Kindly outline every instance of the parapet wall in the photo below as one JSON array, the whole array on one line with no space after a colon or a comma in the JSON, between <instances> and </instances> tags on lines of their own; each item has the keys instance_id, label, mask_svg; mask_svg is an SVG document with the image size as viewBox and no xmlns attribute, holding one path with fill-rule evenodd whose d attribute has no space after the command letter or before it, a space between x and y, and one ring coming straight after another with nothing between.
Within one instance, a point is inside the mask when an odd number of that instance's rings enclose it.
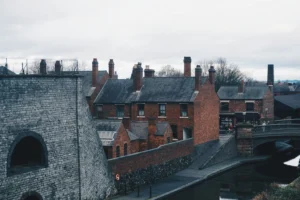
<instances>
[{"instance_id":1,"label":"parapet wall","mask_svg":"<svg viewBox=\"0 0 300 200\"><path fill-rule=\"evenodd\" d=\"M127 186L133 188L139 185L153 182L171 175L187 167L191 164L192 160L193 144L193 139L190 139L181 141L163 145L157 148L121 157L108 160L109 167L111 168L113 175L120 174L120 180L117 185L119 191L124 189L125 181Z\"/></svg>"}]
</instances>

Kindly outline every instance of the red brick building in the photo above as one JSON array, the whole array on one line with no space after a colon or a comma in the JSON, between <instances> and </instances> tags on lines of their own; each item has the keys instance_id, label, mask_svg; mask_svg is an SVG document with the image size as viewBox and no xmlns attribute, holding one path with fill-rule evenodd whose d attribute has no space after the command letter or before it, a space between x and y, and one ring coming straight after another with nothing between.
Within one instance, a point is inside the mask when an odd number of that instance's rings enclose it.
<instances>
[{"instance_id":1,"label":"red brick building","mask_svg":"<svg viewBox=\"0 0 300 200\"><path fill-rule=\"evenodd\" d=\"M198 144L218 139L219 129L218 123L219 115L219 100L217 95L214 90L215 76L215 71L212 66L209 71L209 77L205 77L201 76L202 70L198 65L195 70L195 77L191 77L191 57L184 57L184 77L154 77L154 70L148 69L144 69L145 76L143 79L143 69L140 62L133 69L131 79L108 79L104 86L95 100L94 104L97 108L97 114L100 119L113 118L126 119L136 121L147 121L150 119L158 124L160 122L168 122L173 133L172 140L178 140L194 138L194 144ZM130 131L130 123L124 123L125 128Z\"/></svg>"},{"instance_id":2,"label":"red brick building","mask_svg":"<svg viewBox=\"0 0 300 200\"><path fill-rule=\"evenodd\" d=\"M228 129L230 125L234 126L238 122L247 122L257 124L262 120L272 120L274 117L274 100L272 91L272 87L266 85L250 86L245 86L243 80L239 86L223 86L219 89L218 94L220 101L220 129Z\"/></svg>"}]
</instances>

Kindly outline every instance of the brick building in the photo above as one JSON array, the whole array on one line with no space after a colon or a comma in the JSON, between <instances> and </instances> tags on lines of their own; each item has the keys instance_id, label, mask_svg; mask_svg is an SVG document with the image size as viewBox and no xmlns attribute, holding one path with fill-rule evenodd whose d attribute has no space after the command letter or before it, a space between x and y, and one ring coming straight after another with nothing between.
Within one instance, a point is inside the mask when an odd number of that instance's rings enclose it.
<instances>
[{"instance_id":1,"label":"brick building","mask_svg":"<svg viewBox=\"0 0 300 200\"><path fill-rule=\"evenodd\" d=\"M300 94L295 94L293 95L286 95L278 96L274 97L275 116L281 119L290 118L294 119L295 118L300 118Z\"/></svg>"},{"instance_id":2,"label":"brick building","mask_svg":"<svg viewBox=\"0 0 300 200\"><path fill-rule=\"evenodd\" d=\"M236 123L246 121L255 124L260 123L261 120L272 120L274 117L274 100L272 91L272 87L266 85L252 86L245 86L245 83L242 81L239 86L223 86L219 89L218 94L220 101L220 129L228 129L230 125L235 126Z\"/></svg>"},{"instance_id":3,"label":"brick building","mask_svg":"<svg viewBox=\"0 0 300 200\"><path fill-rule=\"evenodd\" d=\"M149 118L154 119L155 122L168 122L173 132L173 139L178 140L182 140L194 137L194 144L198 144L218 139L219 127L218 129L219 107L219 100L214 90L215 76L215 71L212 66L209 71L209 77L205 77L201 76L202 70L199 65L195 69L195 77L191 77L191 57L184 57L184 77L154 77L154 70L147 68L144 70L145 75L143 79L143 69L140 62L133 69L131 79L108 79L100 92L94 102L95 107L97 107L97 114L99 119L114 118L124 119L128 121L132 120L137 121L148 121ZM124 123L125 128L130 131L130 123Z\"/></svg>"},{"instance_id":4,"label":"brick building","mask_svg":"<svg viewBox=\"0 0 300 200\"><path fill-rule=\"evenodd\" d=\"M103 199L114 192L114 185L112 177L107 168L107 161L100 141L95 129L83 91L82 77L77 75L15 75L9 76L0 76L0 136L0 199L20 199L24 200L35 199Z\"/></svg>"}]
</instances>

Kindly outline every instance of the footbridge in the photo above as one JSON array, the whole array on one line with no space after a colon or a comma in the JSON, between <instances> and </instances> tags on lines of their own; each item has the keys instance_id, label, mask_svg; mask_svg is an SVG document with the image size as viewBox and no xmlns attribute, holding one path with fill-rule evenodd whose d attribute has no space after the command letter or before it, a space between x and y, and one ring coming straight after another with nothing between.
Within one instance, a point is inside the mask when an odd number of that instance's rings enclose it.
<instances>
[{"instance_id":1,"label":"footbridge","mask_svg":"<svg viewBox=\"0 0 300 200\"><path fill-rule=\"evenodd\" d=\"M236 131L236 135L238 151L240 155L253 155L257 153L257 149L268 148L274 146L275 142L285 142L290 144L296 149L300 149L300 119L295 119L291 120L283 120L275 121L271 124L254 126L250 124L243 123L241 124L237 124Z\"/></svg>"}]
</instances>

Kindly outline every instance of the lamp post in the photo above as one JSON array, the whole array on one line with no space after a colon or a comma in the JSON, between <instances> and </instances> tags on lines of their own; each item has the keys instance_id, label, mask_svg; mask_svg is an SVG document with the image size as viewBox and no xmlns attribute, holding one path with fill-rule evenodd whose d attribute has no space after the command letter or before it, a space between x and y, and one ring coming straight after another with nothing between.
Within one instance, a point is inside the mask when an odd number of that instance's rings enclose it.
<instances>
[{"instance_id":1,"label":"lamp post","mask_svg":"<svg viewBox=\"0 0 300 200\"><path fill-rule=\"evenodd\" d=\"M246 112L242 112L244 118L244 122L245 124L245 120Z\"/></svg>"}]
</instances>

